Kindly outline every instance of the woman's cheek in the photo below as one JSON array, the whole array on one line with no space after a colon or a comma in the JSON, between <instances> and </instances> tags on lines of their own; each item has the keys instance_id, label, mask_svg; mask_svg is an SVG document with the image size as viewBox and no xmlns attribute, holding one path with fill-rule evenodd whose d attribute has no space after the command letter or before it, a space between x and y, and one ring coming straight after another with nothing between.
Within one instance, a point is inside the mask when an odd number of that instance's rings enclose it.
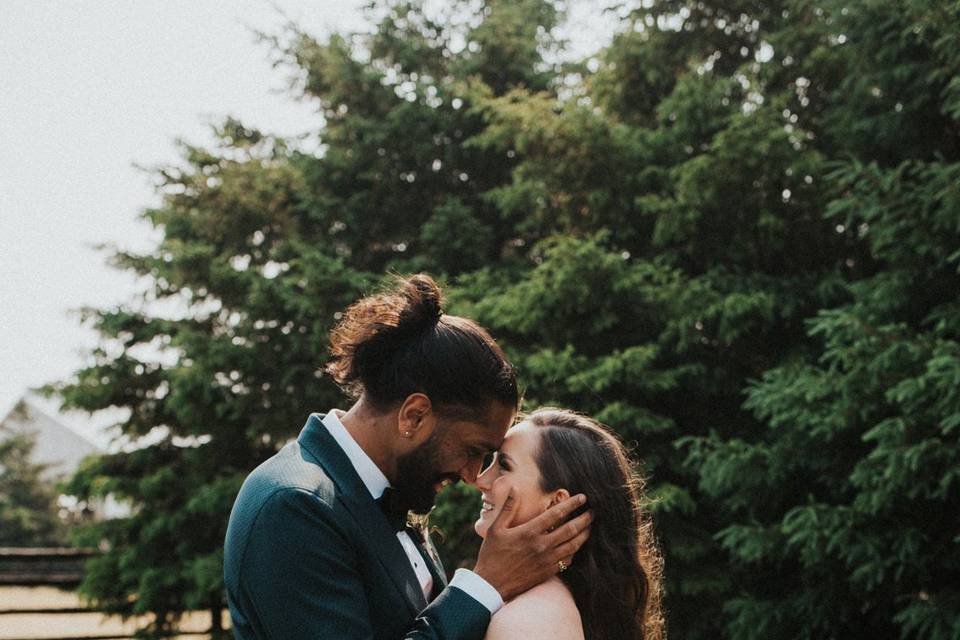
<instances>
[{"instance_id":1,"label":"woman's cheek","mask_svg":"<svg viewBox=\"0 0 960 640\"><path fill-rule=\"evenodd\" d=\"M511 484L508 477L501 475L495 479L491 487L491 493L498 507L502 507L503 503L509 495Z\"/></svg>"}]
</instances>

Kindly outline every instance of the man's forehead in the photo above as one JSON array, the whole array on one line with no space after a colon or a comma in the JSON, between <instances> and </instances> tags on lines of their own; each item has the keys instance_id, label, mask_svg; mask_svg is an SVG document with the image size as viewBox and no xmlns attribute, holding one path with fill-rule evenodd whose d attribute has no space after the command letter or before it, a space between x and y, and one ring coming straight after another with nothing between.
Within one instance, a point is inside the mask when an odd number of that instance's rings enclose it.
<instances>
[{"instance_id":1,"label":"man's forehead","mask_svg":"<svg viewBox=\"0 0 960 640\"><path fill-rule=\"evenodd\" d=\"M474 446L492 450L498 449L503 440L506 431L497 426L487 425L474 422L466 423L465 428L460 430L461 439L464 444L468 446Z\"/></svg>"},{"instance_id":2,"label":"man's forehead","mask_svg":"<svg viewBox=\"0 0 960 640\"><path fill-rule=\"evenodd\" d=\"M489 437L484 440L481 446L489 451L494 451L498 449L502 446L504 439L501 435L497 437Z\"/></svg>"},{"instance_id":3,"label":"man's forehead","mask_svg":"<svg viewBox=\"0 0 960 640\"><path fill-rule=\"evenodd\" d=\"M516 412L508 407L494 404L485 413L481 412L470 416L463 416L459 419L455 419L450 423L451 429L463 443L469 446L480 446L487 449L495 449L499 447L507 430L515 420Z\"/></svg>"}]
</instances>

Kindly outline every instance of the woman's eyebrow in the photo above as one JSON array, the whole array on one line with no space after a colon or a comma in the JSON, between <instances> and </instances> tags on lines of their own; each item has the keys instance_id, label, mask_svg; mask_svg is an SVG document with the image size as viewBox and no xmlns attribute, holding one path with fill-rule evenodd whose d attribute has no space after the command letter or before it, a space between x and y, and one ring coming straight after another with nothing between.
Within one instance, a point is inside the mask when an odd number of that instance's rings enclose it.
<instances>
[{"instance_id":1,"label":"woman's eyebrow","mask_svg":"<svg viewBox=\"0 0 960 640\"><path fill-rule=\"evenodd\" d=\"M496 455L500 458L505 459L509 462L513 461L512 460L510 456L502 451L503 450L498 450Z\"/></svg>"}]
</instances>

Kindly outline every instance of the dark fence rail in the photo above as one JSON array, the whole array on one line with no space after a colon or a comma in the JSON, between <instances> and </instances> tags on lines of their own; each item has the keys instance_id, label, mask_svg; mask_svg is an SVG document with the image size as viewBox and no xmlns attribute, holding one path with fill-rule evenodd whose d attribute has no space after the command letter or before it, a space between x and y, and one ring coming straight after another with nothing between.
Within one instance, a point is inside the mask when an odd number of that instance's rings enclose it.
<instances>
[{"instance_id":1,"label":"dark fence rail","mask_svg":"<svg viewBox=\"0 0 960 640\"><path fill-rule=\"evenodd\" d=\"M130 640L135 637L126 632L119 632L118 624L112 624L113 629L106 629L97 623L90 623L90 618L86 614L102 614L98 609L79 606L80 602L63 601L64 606L51 606L53 602L45 602L43 606L21 606L14 608L0 597L0 640ZM52 587L69 592L82 581L84 561L101 553L95 549L59 548L20 548L0 547L0 587ZM173 637L200 636L208 638L222 637L224 633L220 621L220 611L210 612L211 620L216 617L217 623L199 631L194 623L191 628L170 632ZM55 635L39 638L33 634L38 630L47 630L53 620L52 616L61 623L56 625L60 632L67 631L68 635ZM29 637L19 637L19 633L3 623L5 617L9 624L18 619L22 631L30 633ZM29 621L24 628L23 623L25 619ZM88 634L80 635L87 630Z\"/></svg>"},{"instance_id":2,"label":"dark fence rail","mask_svg":"<svg viewBox=\"0 0 960 640\"><path fill-rule=\"evenodd\" d=\"M94 549L58 548L14 548L0 547L0 586L34 586L47 585L63 587L76 586L81 581L83 574L83 563L89 558L100 553Z\"/></svg>"}]
</instances>

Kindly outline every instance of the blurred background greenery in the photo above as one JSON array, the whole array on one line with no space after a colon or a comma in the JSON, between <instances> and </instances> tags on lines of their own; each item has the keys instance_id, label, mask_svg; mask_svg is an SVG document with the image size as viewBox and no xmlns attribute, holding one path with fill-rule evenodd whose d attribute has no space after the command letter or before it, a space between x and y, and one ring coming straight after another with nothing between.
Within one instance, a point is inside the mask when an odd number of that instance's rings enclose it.
<instances>
[{"instance_id":1,"label":"blurred background greenery","mask_svg":"<svg viewBox=\"0 0 960 640\"><path fill-rule=\"evenodd\" d=\"M570 59L558 34L566 6L546 0L461 0L439 4L390 0L370 4L369 31L317 40L294 25L263 37L290 81L291 97L315 103L326 121L310 146L225 120L210 148L182 145L182 162L154 172L163 204L142 214L163 238L147 254L115 253L115 265L142 275L148 291L122 308L87 309L84 319L103 336L88 367L48 389L78 409L126 408L120 429L141 446L88 460L67 488L83 501L111 495L130 501L130 515L83 527L75 542L108 550L89 562L81 591L99 608L126 616L154 614L146 633L162 633L187 610L222 610L222 543L233 498L247 473L299 432L308 413L346 404L333 382L322 375L327 335L342 309L392 272L428 271L449 286L449 312L474 318L489 328L518 366L528 409L545 403L576 408L614 427L640 460L666 561L668 633L684 639L960 638L960 3L947 1L645 0L610 7L617 31L608 47L587 59ZM470 561L478 544L470 529L479 507L474 490L458 486L444 494L432 520L446 533L442 552L449 569Z\"/></svg>"}]
</instances>

